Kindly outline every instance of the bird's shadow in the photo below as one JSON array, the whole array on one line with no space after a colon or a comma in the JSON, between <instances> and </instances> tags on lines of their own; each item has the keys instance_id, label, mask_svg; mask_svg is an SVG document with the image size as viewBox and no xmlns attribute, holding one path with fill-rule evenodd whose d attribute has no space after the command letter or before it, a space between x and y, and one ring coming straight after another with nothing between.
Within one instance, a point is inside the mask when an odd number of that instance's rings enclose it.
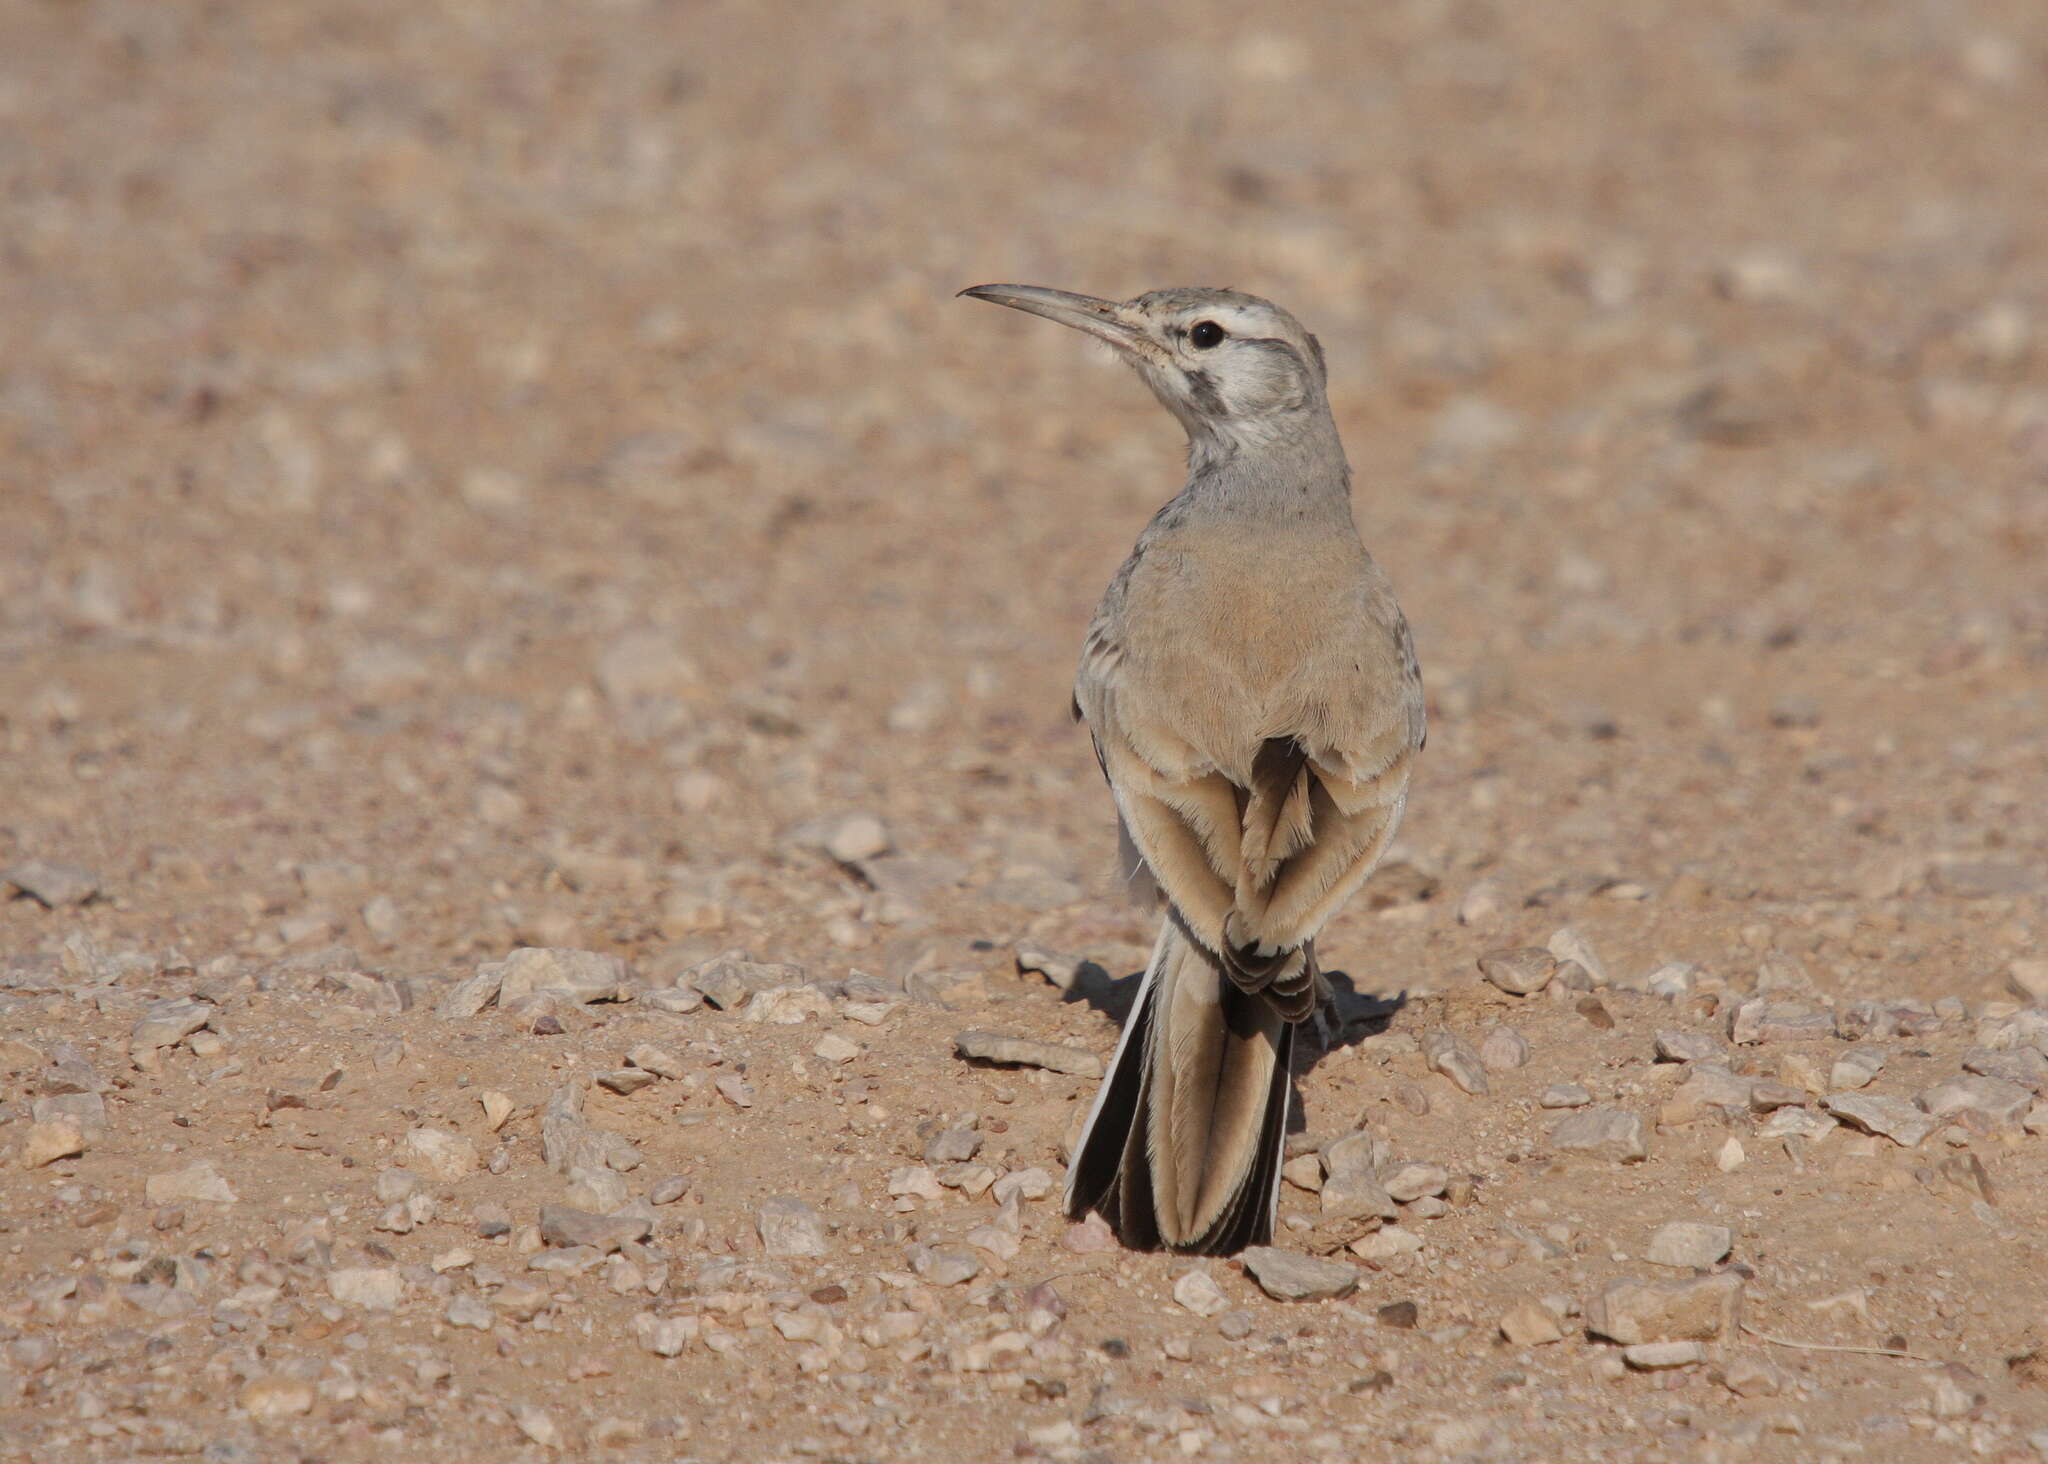
<instances>
[{"instance_id":1,"label":"bird's shadow","mask_svg":"<svg viewBox=\"0 0 2048 1464\"><path fill-rule=\"evenodd\" d=\"M1409 1002L1405 991L1386 996L1360 991L1347 972L1326 970L1323 974L1328 992L1322 1015L1327 1041L1312 1018L1298 1027L1291 1076L1297 1088L1318 1062L1335 1052L1386 1031L1395 1015ZM1114 1020L1120 1029L1127 1022L1142 984L1143 970L1118 979L1098 963L1083 960L1061 998L1064 1003L1082 1003ZM1290 1131L1299 1131L1305 1124L1298 1090L1290 1107Z\"/></svg>"}]
</instances>

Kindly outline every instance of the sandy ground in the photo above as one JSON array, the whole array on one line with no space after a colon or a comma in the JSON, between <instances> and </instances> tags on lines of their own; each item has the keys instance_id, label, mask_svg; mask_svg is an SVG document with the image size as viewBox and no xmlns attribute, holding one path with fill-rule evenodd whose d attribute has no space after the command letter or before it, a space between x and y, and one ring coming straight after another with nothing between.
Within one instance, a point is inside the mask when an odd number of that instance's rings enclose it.
<instances>
[{"instance_id":1,"label":"sandy ground","mask_svg":"<svg viewBox=\"0 0 2048 1464\"><path fill-rule=\"evenodd\" d=\"M2048 14L2036 4L1492 4L1140 9L599 3L207 5L27 0L0 8L0 879L0 1186L0 1458L210 1458L1801 1460L2048 1457L2048 1110L2048 966L2048 148ZM950 297L988 279L1124 294L1173 283L1229 284L1278 298L1323 338L1360 517L1416 628L1433 720L1400 849L1322 944L1349 981L1333 1049L1306 1061L1278 1248L1334 1264L1328 1299L1275 1301L1238 1264L1119 1253L1057 1214L1063 1145L1150 934L1112 886L1110 808L1065 689L1088 611L1145 518L1178 485L1177 429L1136 384L1057 329ZM1578 957L1528 997L1481 978L1480 956L1522 946ZM961 1060L966 1029L1057 1043L1066 1073Z\"/></svg>"}]
</instances>

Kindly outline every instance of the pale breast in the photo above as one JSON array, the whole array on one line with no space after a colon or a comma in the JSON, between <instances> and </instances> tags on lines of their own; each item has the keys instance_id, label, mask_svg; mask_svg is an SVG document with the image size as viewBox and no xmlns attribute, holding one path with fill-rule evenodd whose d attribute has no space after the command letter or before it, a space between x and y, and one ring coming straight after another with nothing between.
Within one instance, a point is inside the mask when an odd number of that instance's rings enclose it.
<instances>
[{"instance_id":1,"label":"pale breast","mask_svg":"<svg viewBox=\"0 0 2048 1464\"><path fill-rule=\"evenodd\" d=\"M1106 606L1098 637L1114 639L1119 651L1098 697L1139 753L1163 772L1199 773L1203 763L1238 782L1269 737L1298 737L1320 756L1376 763L1405 738L1410 701L1417 698L1399 632L1400 616L1384 577L1350 533L1266 528L1254 536L1222 523L1183 528L1149 543L1119 587L1120 604Z\"/></svg>"}]
</instances>

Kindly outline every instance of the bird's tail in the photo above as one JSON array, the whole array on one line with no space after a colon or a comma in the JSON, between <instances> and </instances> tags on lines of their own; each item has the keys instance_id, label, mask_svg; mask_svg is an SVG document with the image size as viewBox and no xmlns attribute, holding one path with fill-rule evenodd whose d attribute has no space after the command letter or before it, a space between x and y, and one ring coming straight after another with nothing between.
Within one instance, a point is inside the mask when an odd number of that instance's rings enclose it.
<instances>
[{"instance_id":1,"label":"bird's tail","mask_svg":"<svg viewBox=\"0 0 2048 1464\"><path fill-rule=\"evenodd\" d=\"M1167 912L1142 985L1072 1161L1065 1197L1070 1217L1100 1210L1127 1247L1225 1254L1271 1239L1288 1112L1293 1027L1264 996L1240 989Z\"/></svg>"}]
</instances>

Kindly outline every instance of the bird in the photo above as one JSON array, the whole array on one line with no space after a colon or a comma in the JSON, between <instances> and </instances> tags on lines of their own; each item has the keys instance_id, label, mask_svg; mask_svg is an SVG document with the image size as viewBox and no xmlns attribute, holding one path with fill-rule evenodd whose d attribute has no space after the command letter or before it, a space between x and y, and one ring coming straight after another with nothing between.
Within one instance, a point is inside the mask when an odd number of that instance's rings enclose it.
<instances>
[{"instance_id":1,"label":"bird","mask_svg":"<svg viewBox=\"0 0 2048 1464\"><path fill-rule=\"evenodd\" d=\"M1297 1028L1328 999L1315 939L1381 859L1402 819L1413 765L1426 739L1425 699L1412 635L1386 575L1363 546L1352 511L1350 470L1329 405L1323 347L1286 309L1236 290L1176 286L1116 301L1037 286L990 283L959 293L1079 329L1131 365L1188 436L1186 485L1155 513L1105 592L1085 635L1072 696L1118 810L1125 877L1162 897L1161 924L1134 1002L1071 1159L1064 1206L1071 1219L1099 1212L1125 1248L1222 1255L1271 1241L1292 1095L1291 1064Z\"/></svg>"}]
</instances>

